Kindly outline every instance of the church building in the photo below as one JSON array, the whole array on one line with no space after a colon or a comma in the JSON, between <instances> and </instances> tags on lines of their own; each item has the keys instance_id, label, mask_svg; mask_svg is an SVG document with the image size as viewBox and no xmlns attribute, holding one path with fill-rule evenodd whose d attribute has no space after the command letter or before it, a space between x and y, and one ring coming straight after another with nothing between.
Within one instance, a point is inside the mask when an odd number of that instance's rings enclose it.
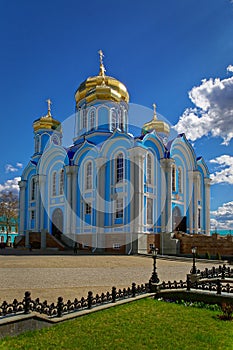
<instances>
[{"instance_id":1,"label":"church building","mask_svg":"<svg viewBox=\"0 0 233 350\"><path fill-rule=\"evenodd\" d=\"M129 127L128 113L129 107L129 95L126 86L116 79L105 74L102 51L100 51L100 70L98 75L90 77L80 84L75 94L76 113L73 144L68 147L62 147L62 132L61 123L52 116L50 99L48 102L48 111L46 115L34 121L34 149L33 154L21 177L20 185L20 221L19 230L21 235L26 235L31 231L44 235L45 231L71 247L76 241L79 248L88 248L93 252L101 251L118 252L127 254L141 252L145 253L157 237L169 236L170 240L175 230L191 234L196 233L210 234L210 183L209 172L202 157L196 157L194 149L183 133L171 140L169 139L170 127L166 122L158 119L155 106L151 121L143 125L139 135L134 135Z\"/></svg>"}]
</instances>

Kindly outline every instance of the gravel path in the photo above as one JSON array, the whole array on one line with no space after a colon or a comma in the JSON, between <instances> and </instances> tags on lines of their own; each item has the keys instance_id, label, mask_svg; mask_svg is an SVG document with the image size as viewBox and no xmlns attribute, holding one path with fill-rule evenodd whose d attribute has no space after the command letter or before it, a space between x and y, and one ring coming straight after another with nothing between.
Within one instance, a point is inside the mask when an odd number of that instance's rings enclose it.
<instances>
[{"instance_id":1,"label":"gravel path","mask_svg":"<svg viewBox=\"0 0 233 350\"><path fill-rule=\"evenodd\" d=\"M113 285L119 288L129 287L134 282L137 284L148 282L151 275L153 263L151 258L135 256L72 256L57 255L55 256L29 255L27 256L0 256L0 274L1 278L0 289L0 303L4 300L11 301L15 298L22 299L26 290L30 290L33 298L47 299L50 302L55 302L59 296L63 296L64 300L84 297L90 289L95 293L110 291ZM161 281L185 279L190 270L192 264L191 260L187 262L158 259L157 263L158 269L158 274ZM202 270L208 265L198 262L197 267Z\"/></svg>"}]
</instances>

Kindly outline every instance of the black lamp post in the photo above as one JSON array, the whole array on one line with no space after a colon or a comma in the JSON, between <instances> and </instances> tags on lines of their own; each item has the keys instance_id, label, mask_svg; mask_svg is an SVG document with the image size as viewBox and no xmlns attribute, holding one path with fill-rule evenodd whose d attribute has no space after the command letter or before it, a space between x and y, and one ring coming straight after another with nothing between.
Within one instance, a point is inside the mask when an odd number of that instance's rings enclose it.
<instances>
[{"instance_id":1,"label":"black lamp post","mask_svg":"<svg viewBox=\"0 0 233 350\"><path fill-rule=\"evenodd\" d=\"M194 247L192 248L193 260L193 265L190 272L192 274L197 274L197 271L195 261L197 249L198 248Z\"/></svg>"},{"instance_id":2,"label":"black lamp post","mask_svg":"<svg viewBox=\"0 0 233 350\"><path fill-rule=\"evenodd\" d=\"M159 283L160 279L159 281L158 275L156 269L156 260L158 252L158 248L153 247L151 250L152 250L153 264L153 270L152 274L151 279L150 278L151 283Z\"/></svg>"}]
</instances>

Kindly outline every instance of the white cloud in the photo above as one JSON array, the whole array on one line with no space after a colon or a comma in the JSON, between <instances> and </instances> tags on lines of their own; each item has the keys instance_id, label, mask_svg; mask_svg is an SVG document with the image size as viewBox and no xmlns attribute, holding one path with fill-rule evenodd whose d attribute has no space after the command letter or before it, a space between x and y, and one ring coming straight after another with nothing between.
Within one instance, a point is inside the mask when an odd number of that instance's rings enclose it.
<instances>
[{"instance_id":1,"label":"white cloud","mask_svg":"<svg viewBox=\"0 0 233 350\"><path fill-rule=\"evenodd\" d=\"M11 164L6 164L5 167L5 172L7 173L11 173L19 171L19 168L20 170L23 166L23 164L19 162L17 162L15 166Z\"/></svg>"},{"instance_id":2,"label":"white cloud","mask_svg":"<svg viewBox=\"0 0 233 350\"><path fill-rule=\"evenodd\" d=\"M211 219L211 228L213 229L218 228L216 229L232 230L233 228L233 201L225 203L223 205L219 207L216 211L212 211L211 214L212 218Z\"/></svg>"},{"instance_id":3,"label":"white cloud","mask_svg":"<svg viewBox=\"0 0 233 350\"><path fill-rule=\"evenodd\" d=\"M233 157L228 155L223 155L211 160L210 159L210 163L215 164L217 165L215 171L215 172L210 175L212 182L210 183L215 184L224 183L233 184Z\"/></svg>"},{"instance_id":4,"label":"white cloud","mask_svg":"<svg viewBox=\"0 0 233 350\"><path fill-rule=\"evenodd\" d=\"M229 72L233 72L233 65L229 65L227 68L228 73ZM232 3L233 3L233 2L232 1Z\"/></svg>"},{"instance_id":5,"label":"white cloud","mask_svg":"<svg viewBox=\"0 0 233 350\"><path fill-rule=\"evenodd\" d=\"M218 78L208 80L204 79L199 86L193 87L189 94L189 98L196 107L186 109L174 128L179 133L185 133L187 138L193 141L209 134L214 137L221 137L223 140L223 144L228 145L233 136L233 76L222 80ZM233 66L229 65L226 69L230 72L233 72Z\"/></svg>"},{"instance_id":6,"label":"white cloud","mask_svg":"<svg viewBox=\"0 0 233 350\"><path fill-rule=\"evenodd\" d=\"M8 180L3 184L0 184L0 193L5 192L12 192L17 194L19 192L19 188L18 183L21 179L20 177L15 177L14 179Z\"/></svg>"}]
</instances>

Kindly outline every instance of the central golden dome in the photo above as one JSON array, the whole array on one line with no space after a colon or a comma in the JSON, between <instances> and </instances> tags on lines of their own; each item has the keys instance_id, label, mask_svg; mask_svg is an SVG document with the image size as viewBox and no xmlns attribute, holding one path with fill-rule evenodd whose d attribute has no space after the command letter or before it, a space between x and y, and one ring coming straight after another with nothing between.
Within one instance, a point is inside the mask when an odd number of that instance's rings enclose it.
<instances>
[{"instance_id":1,"label":"central golden dome","mask_svg":"<svg viewBox=\"0 0 233 350\"><path fill-rule=\"evenodd\" d=\"M75 94L76 105L78 105L84 98L87 103L89 103L95 100L109 100L114 102L118 102L123 101L127 103L129 102L129 95L126 88L124 84L112 77L105 75L105 69L103 63L103 54L101 50L99 51L100 59L100 71L98 76L89 77L85 81L81 83Z\"/></svg>"}]
</instances>

